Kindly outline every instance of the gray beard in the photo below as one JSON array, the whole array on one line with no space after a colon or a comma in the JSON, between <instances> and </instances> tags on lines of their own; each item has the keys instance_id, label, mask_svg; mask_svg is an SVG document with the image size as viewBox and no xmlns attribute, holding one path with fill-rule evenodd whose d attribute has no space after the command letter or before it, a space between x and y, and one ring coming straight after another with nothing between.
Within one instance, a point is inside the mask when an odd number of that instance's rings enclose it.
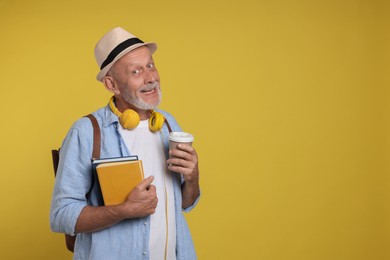
<instances>
[{"instance_id":1,"label":"gray beard","mask_svg":"<svg viewBox=\"0 0 390 260\"><path fill-rule=\"evenodd\" d=\"M143 89L145 90L149 90L155 88L156 92L157 90L158 100L156 104L151 104L147 103L141 98L137 96L130 95L126 95L124 98L125 101L132 105L141 110L153 110L157 108L161 101L162 97L162 93L160 88L158 82L154 82L154 83L147 84Z\"/></svg>"}]
</instances>

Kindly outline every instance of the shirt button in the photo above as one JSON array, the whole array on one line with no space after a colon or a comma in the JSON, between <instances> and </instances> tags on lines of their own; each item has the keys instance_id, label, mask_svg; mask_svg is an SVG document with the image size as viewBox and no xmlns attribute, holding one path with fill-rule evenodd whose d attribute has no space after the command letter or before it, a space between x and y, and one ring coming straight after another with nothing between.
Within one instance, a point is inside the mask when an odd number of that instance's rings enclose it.
<instances>
[{"instance_id":1,"label":"shirt button","mask_svg":"<svg viewBox=\"0 0 390 260\"><path fill-rule=\"evenodd\" d=\"M146 251L145 252L144 250L143 255L146 255Z\"/></svg>"},{"instance_id":2,"label":"shirt button","mask_svg":"<svg viewBox=\"0 0 390 260\"><path fill-rule=\"evenodd\" d=\"M144 225L147 226L147 222L145 220Z\"/></svg>"}]
</instances>

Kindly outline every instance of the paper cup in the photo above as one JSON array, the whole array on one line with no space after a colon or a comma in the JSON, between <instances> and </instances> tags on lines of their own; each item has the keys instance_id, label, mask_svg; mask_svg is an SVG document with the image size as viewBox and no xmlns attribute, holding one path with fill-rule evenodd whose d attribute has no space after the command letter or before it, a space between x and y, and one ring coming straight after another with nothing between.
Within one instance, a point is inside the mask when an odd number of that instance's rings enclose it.
<instances>
[{"instance_id":1,"label":"paper cup","mask_svg":"<svg viewBox=\"0 0 390 260\"><path fill-rule=\"evenodd\" d=\"M177 145L179 144L183 144L192 145L194 138L192 134L184 132L171 132L169 135L169 148L170 150L174 150L177 149Z\"/></svg>"}]
</instances>

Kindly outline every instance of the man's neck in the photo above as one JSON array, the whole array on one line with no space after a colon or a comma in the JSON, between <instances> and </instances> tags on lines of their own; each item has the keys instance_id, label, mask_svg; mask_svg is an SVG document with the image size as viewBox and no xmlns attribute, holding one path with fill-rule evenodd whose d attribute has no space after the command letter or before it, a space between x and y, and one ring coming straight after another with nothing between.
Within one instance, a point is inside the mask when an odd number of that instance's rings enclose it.
<instances>
[{"instance_id":1,"label":"man's neck","mask_svg":"<svg viewBox=\"0 0 390 260\"><path fill-rule=\"evenodd\" d=\"M140 120L146 120L150 118L150 114L151 114L149 110L138 110L134 109L139 115L140 116Z\"/></svg>"}]
</instances>

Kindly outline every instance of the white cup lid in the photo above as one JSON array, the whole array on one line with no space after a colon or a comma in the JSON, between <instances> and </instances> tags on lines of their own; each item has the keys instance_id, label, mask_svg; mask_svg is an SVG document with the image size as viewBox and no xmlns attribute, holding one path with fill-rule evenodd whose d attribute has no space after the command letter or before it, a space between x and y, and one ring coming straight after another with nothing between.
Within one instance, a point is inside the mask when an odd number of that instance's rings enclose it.
<instances>
[{"instance_id":1,"label":"white cup lid","mask_svg":"<svg viewBox=\"0 0 390 260\"><path fill-rule=\"evenodd\" d=\"M193 142L194 140L194 138L192 134L184 132L171 132L169 135L169 140L176 142Z\"/></svg>"}]
</instances>

